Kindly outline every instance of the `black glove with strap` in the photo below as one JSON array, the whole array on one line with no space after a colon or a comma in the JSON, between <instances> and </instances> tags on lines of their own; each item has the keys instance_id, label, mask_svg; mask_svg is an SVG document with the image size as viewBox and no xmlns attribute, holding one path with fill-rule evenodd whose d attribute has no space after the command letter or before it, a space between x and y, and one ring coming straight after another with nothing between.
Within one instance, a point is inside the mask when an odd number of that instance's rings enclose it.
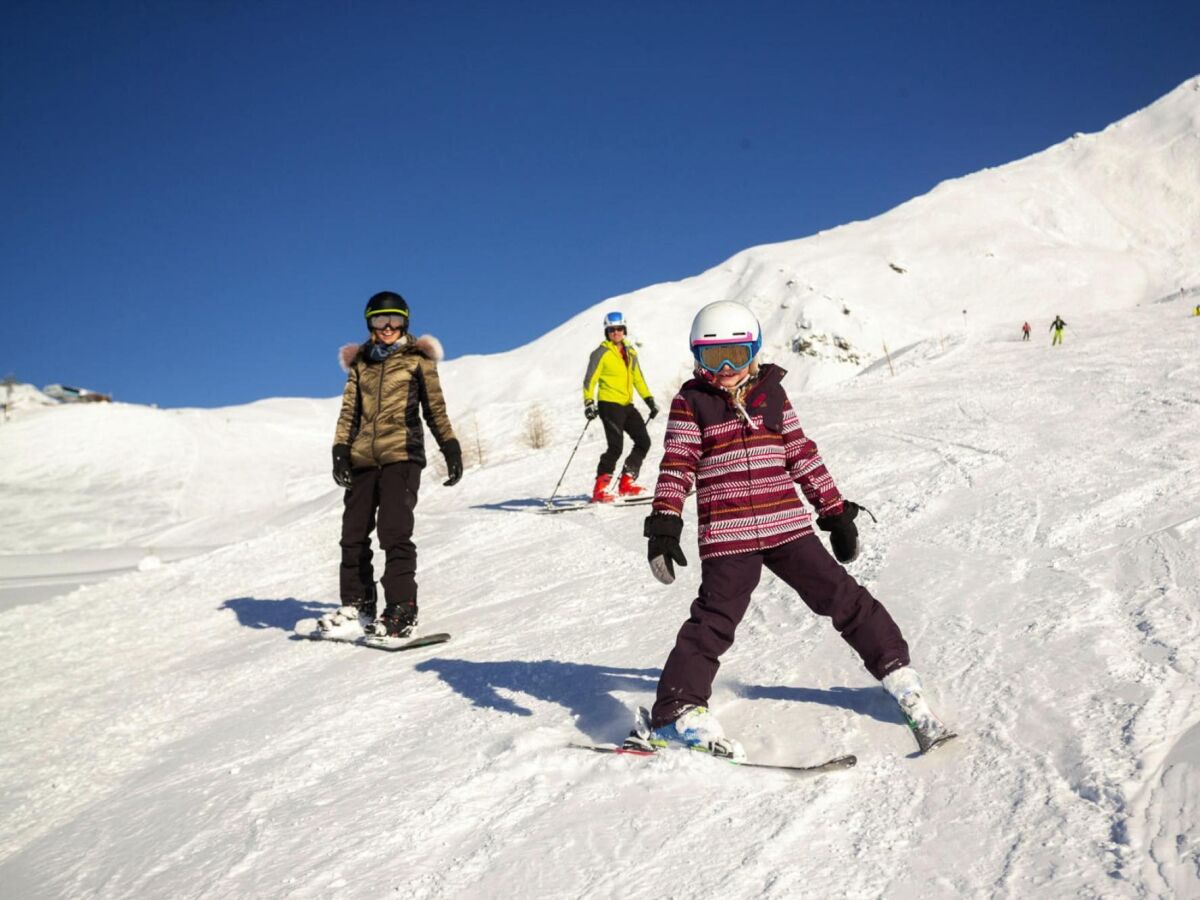
<instances>
[{"instance_id":1,"label":"black glove with strap","mask_svg":"<svg viewBox=\"0 0 1200 900\"><path fill-rule=\"evenodd\" d=\"M673 563L682 566L688 565L680 546L679 539L682 533L683 521L681 517L662 513L654 513L646 518L644 525L644 536L648 538L648 559L652 573L663 584L671 584L675 579Z\"/></svg>"},{"instance_id":2,"label":"black glove with strap","mask_svg":"<svg viewBox=\"0 0 1200 900\"><path fill-rule=\"evenodd\" d=\"M852 562L858 555L858 528L853 522L861 508L874 518L870 511L851 501L844 501L842 513L830 516L817 516L817 528L830 533L830 541L835 558L842 563Z\"/></svg>"},{"instance_id":3,"label":"black glove with strap","mask_svg":"<svg viewBox=\"0 0 1200 900\"><path fill-rule=\"evenodd\" d=\"M461 480L463 473L463 468L461 448L457 439L451 439L443 445L442 450L447 468L448 480L443 482L444 486L453 486Z\"/></svg>"},{"instance_id":4,"label":"black glove with strap","mask_svg":"<svg viewBox=\"0 0 1200 900\"><path fill-rule=\"evenodd\" d=\"M594 401L589 399L585 401L584 411L586 419L590 422L598 416L598 409Z\"/></svg>"},{"instance_id":5,"label":"black glove with strap","mask_svg":"<svg viewBox=\"0 0 1200 900\"><path fill-rule=\"evenodd\" d=\"M658 415L659 409L655 400L653 397L647 397L645 401L649 411L647 421L652 420Z\"/></svg>"},{"instance_id":6,"label":"black glove with strap","mask_svg":"<svg viewBox=\"0 0 1200 900\"><path fill-rule=\"evenodd\" d=\"M333 467L333 478L339 486L348 489L352 486L353 482L350 445L344 444L337 444L332 447Z\"/></svg>"}]
</instances>

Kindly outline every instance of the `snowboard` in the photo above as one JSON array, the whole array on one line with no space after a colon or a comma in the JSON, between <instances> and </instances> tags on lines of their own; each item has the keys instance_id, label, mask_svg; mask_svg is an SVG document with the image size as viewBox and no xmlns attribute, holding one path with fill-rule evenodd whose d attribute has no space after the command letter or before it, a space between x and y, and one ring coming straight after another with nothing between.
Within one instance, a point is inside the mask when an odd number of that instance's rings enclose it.
<instances>
[{"instance_id":1,"label":"snowboard","mask_svg":"<svg viewBox=\"0 0 1200 900\"><path fill-rule=\"evenodd\" d=\"M318 629L307 636L313 640L363 646L390 652L406 651L439 644L449 641L452 636L448 633L435 633L413 637L403 638L372 635L364 635L351 638L327 636Z\"/></svg>"},{"instance_id":2,"label":"snowboard","mask_svg":"<svg viewBox=\"0 0 1200 900\"><path fill-rule=\"evenodd\" d=\"M802 766L761 763L734 760L726 757L716 756L700 749L687 751L697 753L742 768L772 770L798 776L812 776L850 768L856 765L858 759L853 755L844 755L835 757L820 763ZM570 743L569 748L589 750L594 752L625 755L644 758L657 756L661 751L652 751L633 749L615 745L599 745ZM676 752L674 747L666 752Z\"/></svg>"}]
</instances>

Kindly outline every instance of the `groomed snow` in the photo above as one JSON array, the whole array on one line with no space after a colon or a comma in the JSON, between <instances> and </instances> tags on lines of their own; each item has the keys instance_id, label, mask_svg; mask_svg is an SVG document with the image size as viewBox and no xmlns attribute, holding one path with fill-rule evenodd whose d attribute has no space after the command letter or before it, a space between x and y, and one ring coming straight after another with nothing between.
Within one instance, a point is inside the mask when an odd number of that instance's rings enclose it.
<instances>
[{"instance_id":1,"label":"groomed snow","mask_svg":"<svg viewBox=\"0 0 1200 900\"><path fill-rule=\"evenodd\" d=\"M445 392L470 461L477 436L486 456L452 489L429 469L417 513L423 628L453 632L453 642L402 656L296 638L295 628L336 604L340 496L327 471L336 400L274 400L226 410L155 410L119 404L22 410L0 430L0 870L2 897L721 897L1193 896L1200 893L1200 585L1200 318L1190 316L1199 284L1200 79L1104 132L945 186L872 222L749 252L703 275L589 309L523 350L444 363ZM690 518L683 543L692 563L669 588L649 576L637 508L543 515L497 508L549 494L583 426L576 386L603 307L625 308L661 401L686 368L686 322L701 302L740 280L770 331L769 356L789 369L794 404L844 493L876 513L852 572L885 602L904 630L936 707L962 737L924 759L891 704L837 636L768 573L722 667L712 705L755 760L802 763L853 751L857 769L806 781L678 754L648 762L563 749L567 742L620 740L633 707L646 702L699 581ZM903 273L847 262L806 298L775 270L815 272L827 243L876 248L904 237ZM1018 209L1053 185L1070 185L1046 202L1061 236L1034 248L1023 229L987 213L1002 176ZM939 223L961 211L1004 264L983 280ZM1089 237L1098 215L1085 198L1138 196L1145 202L1121 206L1119 248ZM862 354L856 362L790 350L798 332L841 337ZM588 429L563 493L586 491L602 440ZM551 446L531 451L517 439L534 400L551 422ZM880 287L916 275L928 289L922 301ZM1064 347L1050 347L1047 324L1057 311L1069 322ZM662 442L658 420L645 480L652 482ZM1064 163L1072 144L1088 146L1088 165ZM1034 341L1020 342L1022 320L1034 324ZM870 344L886 337L892 365Z\"/></svg>"}]
</instances>

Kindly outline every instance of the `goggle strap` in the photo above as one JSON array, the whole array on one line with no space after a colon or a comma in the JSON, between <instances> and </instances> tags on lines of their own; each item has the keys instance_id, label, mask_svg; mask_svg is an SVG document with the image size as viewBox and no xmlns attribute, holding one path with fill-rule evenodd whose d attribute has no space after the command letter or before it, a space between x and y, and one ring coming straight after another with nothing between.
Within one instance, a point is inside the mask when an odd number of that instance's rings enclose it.
<instances>
[{"instance_id":1,"label":"goggle strap","mask_svg":"<svg viewBox=\"0 0 1200 900\"><path fill-rule=\"evenodd\" d=\"M370 319L379 315L399 315L408 318L409 314L408 311L401 309L382 309L371 311L365 314L365 318Z\"/></svg>"}]
</instances>

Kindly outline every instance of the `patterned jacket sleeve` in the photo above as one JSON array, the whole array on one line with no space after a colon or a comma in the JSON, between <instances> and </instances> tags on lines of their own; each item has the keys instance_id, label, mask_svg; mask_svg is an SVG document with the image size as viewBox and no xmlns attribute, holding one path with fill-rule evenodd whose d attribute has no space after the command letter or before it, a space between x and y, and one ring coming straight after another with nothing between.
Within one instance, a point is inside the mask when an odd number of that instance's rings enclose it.
<instances>
[{"instance_id":1,"label":"patterned jacket sleeve","mask_svg":"<svg viewBox=\"0 0 1200 900\"><path fill-rule=\"evenodd\" d=\"M825 465L814 442L804 434L790 401L785 400L783 416L783 437L785 448L786 465L793 480L799 484L805 497L820 515L837 515L843 511L843 499Z\"/></svg>"},{"instance_id":2,"label":"patterned jacket sleeve","mask_svg":"<svg viewBox=\"0 0 1200 900\"><path fill-rule=\"evenodd\" d=\"M653 511L682 517L684 503L695 482L701 451L701 433L693 413L682 394L677 394L673 399L664 438L664 455L661 463L652 507Z\"/></svg>"},{"instance_id":3,"label":"patterned jacket sleeve","mask_svg":"<svg viewBox=\"0 0 1200 900\"><path fill-rule=\"evenodd\" d=\"M353 441L358 424L358 394L359 390L358 377L359 372L357 366L351 366L344 389L341 407L335 431L334 444L349 444Z\"/></svg>"}]
</instances>

